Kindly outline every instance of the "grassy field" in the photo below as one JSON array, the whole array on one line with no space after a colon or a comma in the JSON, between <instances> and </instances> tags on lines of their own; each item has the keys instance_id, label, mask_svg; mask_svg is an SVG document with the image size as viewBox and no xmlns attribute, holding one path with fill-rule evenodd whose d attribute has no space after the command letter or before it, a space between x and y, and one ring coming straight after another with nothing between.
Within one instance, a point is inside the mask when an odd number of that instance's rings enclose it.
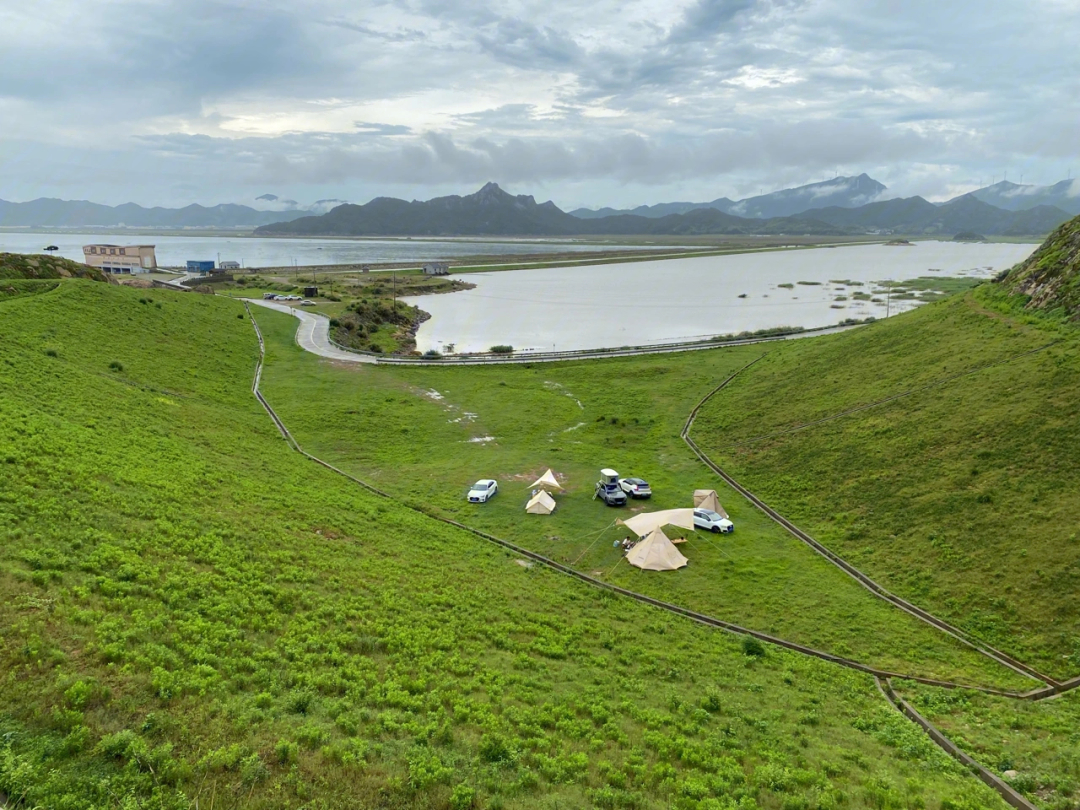
<instances>
[{"instance_id":1,"label":"grassy field","mask_svg":"<svg viewBox=\"0 0 1080 810\"><path fill-rule=\"evenodd\" d=\"M967 683L1022 689L1035 685L878 599L722 485L679 439L680 428L696 402L716 384L766 351L759 345L703 352L573 363L453 368L358 367L321 360L294 346L295 320L260 309L256 313L268 342L268 362L262 390L306 449L403 498L525 546L607 580L745 626L894 671ZM625 564L615 542L630 534L612 523L637 511L690 506L696 488L715 488L737 526L735 533L721 537L691 531L683 548L691 565L675 574L644 573ZM655 493L653 499L613 510L592 498L594 484L604 466L649 480ZM554 515L543 517L524 514L529 484L550 465L567 486ZM464 495L470 483L485 476L500 481L501 494L483 507L466 503Z\"/></svg>"},{"instance_id":2,"label":"grassy field","mask_svg":"<svg viewBox=\"0 0 1080 810\"><path fill-rule=\"evenodd\" d=\"M258 347L239 303L221 298L66 281L52 292L0 300L0 746L0 791L10 807L117 808L245 807L570 808L1004 808L1001 802L884 703L866 676L766 646L762 649L518 561L473 537L369 494L289 450L249 392Z\"/></svg>"},{"instance_id":3,"label":"grassy field","mask_svg":"<svg viewBox=\"0 0 1080 810\"><path fill-rule=\"evenodd\" d=\"M900 689L905 698L960 746L1039 806L1054 810L1074 810L1080 806L1080 692L1073 691L1054 699L1036 703L1003 699L961 690L944 690L907 684Z\"/></svg>"},{"instance_id":4,"label":"grassy field","mask_svg":"<svg viewBox=\"0 0 1080 810\"><path fill-rule=\"evenodd\" d=\"M771 346L767 356L710 402L698 419L693 436L712 458L778 510L892 590L1042 670L1062 678L1080 674L1080 607L1075 599L1080 581L1080 500L1076 496L1080 482L1080 332L1051 318L1025 312L989 283L968 293L850 333ZM848 412L897 395L901 398L853 412Z\"/></svg>"}]
</instances>

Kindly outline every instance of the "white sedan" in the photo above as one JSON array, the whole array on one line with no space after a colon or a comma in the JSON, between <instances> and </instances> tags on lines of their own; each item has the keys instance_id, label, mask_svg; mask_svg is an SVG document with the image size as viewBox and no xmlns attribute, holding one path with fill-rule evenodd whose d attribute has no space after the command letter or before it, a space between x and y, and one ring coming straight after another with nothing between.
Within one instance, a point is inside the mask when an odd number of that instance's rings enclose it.
<instances>
[{"instance_id":1,"label":"white sedan","mask_svg":"<svg viewBox=\"0 0 1080 810\"><path fill-rule=\"evenodd\" d=\"M467 499L470 503L484 503L497 494L498 490L498 485L496 481L492 479L481 479L474 484L468 492Z\"/></svg>"},{"instance_id":2,"label":"white sedan","mask_svg":"<svg viewBox=\"0 0 1080 810\"><path fill-rule=\"evenodd\" d=\"M732 533L734 527L731 521L723 517L714 511L705 509L694 509L693 516L695 527L705 529L717 533Z\"/></svg>"}]
</instances>

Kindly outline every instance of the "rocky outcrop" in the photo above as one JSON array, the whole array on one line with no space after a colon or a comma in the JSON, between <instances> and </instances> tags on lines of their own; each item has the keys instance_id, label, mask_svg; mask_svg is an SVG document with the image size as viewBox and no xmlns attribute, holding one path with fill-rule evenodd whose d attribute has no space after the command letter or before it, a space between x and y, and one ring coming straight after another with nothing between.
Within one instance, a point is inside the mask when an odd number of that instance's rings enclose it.
<instances>
[{"instance_id":1,"label":"rocky outcrop","mask_svg":"<svg viewBox=\"0 0 1080 810\"><path fill-rule=\"evenodd\" d=\"M21 279L40 279L85 278L101 282L116 283L111 277L100 269L59 257L41 254L0 253L0 278Z\"/></svg>"},{"instance_id":2,"label":"rocky outcrop","mask_svg":"<svg viewBox=\"0 0 1080 810\"><path fill-rule=\"evenodd\" d=\"M1058 227L1030 257L1010 270L1000 282L1013 293L1029 296L1028 308L1047 310L1063 310L1072 320L1080 320L1080 215Z\"/></svg>"}]
</instances>

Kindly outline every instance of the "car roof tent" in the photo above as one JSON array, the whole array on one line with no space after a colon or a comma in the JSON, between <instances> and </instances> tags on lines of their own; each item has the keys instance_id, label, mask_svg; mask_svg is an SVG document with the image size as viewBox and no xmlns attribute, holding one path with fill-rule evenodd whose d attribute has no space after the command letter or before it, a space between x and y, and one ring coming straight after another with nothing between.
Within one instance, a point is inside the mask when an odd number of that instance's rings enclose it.
<instances>
[{"instance_id":1,"label":"car roof tent","mask_svg":"<svg viewBox=\"0 0 1080 810\"><path fill-rule=\"evenodd\" d=\"M691 530L695 529L692 507L682 509L673 509L642 513L626 520L616 520L617 525L625 526L637 536L642 537L665 525L672 525Z\"/></svg>"},{"instance_id":2,"label":"car roof tent","mask_svg":"<svg viewBox=\"0 0 1080 810\"><path fill-rule=\"evenodd\" d=\"M563 488L556 478L550 467L543 475L529 486L533 489L539 489L549 491L562 491Z\"/></svg>"},{"instance_id":3,"label":"car roof tent","mask_svg":"<svg viewBox=\"0 0 1080 810\"><path fill-rule=\"evenodd\" d=\"M660 528L656 528L643 540L637 544L627 553L626 558L629 564L644 570L662 571L667 570L675 570L688 565L688 560L675 546Z\"/></svg>"},{"instance_id":4,"label":"car roof tent","mask_svg":"<svg viewBox=\"0 0 1080 810\"><path fill-rule=\"evenodd\" d=\"M541 490L529 500L526 506L526 512L532 514L551 514L556 507L556 502L546 491Z\"/></svg>"},{"instance_id":5,"label":"car roof tent","mask_svg":"<svg viewBox=\"0 0 1080 810\"><path fill-rule=\"evenodd\" d=\"M695 490L693 498L694 508L707 509L715 512L727 520L729 516L720 504L715 490L698 489L700 490Z\"/></svg>"}]
</instances>

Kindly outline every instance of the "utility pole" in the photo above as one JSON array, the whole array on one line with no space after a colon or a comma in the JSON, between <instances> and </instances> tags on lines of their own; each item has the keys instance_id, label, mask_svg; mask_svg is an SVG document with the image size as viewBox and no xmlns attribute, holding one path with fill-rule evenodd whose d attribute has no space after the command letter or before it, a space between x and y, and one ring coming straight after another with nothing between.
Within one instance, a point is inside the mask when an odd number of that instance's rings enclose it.
<instances>
[{"instance_id":1,"label":"utility pole","mask_svg":"<svg viewBox=\"0 0 1080 810\"><path fill-rule=\"evenodd\" d=\"M396 315L396 271L392 272L393 284L393 311Z\"/></svg>"}]
</instances>

